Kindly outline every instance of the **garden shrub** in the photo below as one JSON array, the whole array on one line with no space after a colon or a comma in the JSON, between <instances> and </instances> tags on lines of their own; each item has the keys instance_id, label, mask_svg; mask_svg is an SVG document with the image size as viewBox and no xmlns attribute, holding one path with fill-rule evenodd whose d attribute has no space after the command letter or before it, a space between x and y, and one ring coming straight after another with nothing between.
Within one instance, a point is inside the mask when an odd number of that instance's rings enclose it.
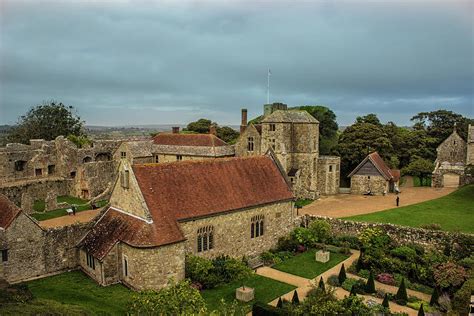
<instances>
[{"instance_id":1,"label":"garden shrub","mask_svg":"<svg viewBox=\"0 0 474 316\"><path fill-rule=\"evenodd\" d=\"M264 264L265 265L269 266L274 264L275 262L275 257L274 253L273 253L269 251L265 251L260 254L260 258L261 258Z\"/></svg>"},{"instance_id":2,"label":"garden shrub","mask_svg":"<svg viewBox=\"0 0 474 316\"><path fill-rule=\"evenodd\" d=\"M417 254L415 250L410 247L406 246L401 246L396 248L395 248L390 251L391 255L399 258L403 260L411 261L412 262L417 258Z\"/></svg>"},{"instance_id":3,"label":"garden shrub","mask_svg":"<svg viewBox=\"0 0 474 316\"><path fill-rule=\"evenodd\" d=\"M461 266L453 262L448 262L437 265L434 270L434 277L437 285L442 289L448 290L452 292L457 288L462 285L462 283L466 280L467 276L465 269Z\"/></svg>"},{"instance_id":4,"label":"garden shrub","mask_svg":"<svg viewBox=\"0 0 474 316\"><path fill-rule=\"evenodd\" d=\"M367 282L365 285L365 289L364 289L366 293L374 293L376 292L374 279L372 271L371 271L369 275L369 279L368 277Z\"/></svg>"},{"instance_id":5,"label":"garden shrub","mask_svg":"<svg viewBox=\"0 0 474 316\"><path fill-rule=\"evenodd\" d=\"M336 287L341 286L342 283L339 282L339 279L337 275L330 275L332 276L328 277L327 282L329 285Z\"/></svg>"},{"instance_id":6,"label":"garden shrub","mask_svg":"<svg viewBox=\"0 0 474 316\"><path fill-rule=\"evenodd\" d=\"M282 308L283 306L283 302L281 297L280 296L276 306L278 308Z\"/></svg>"},{"instance_id":7,"label":"garden shrub","mask_svg":"<svg viewBox=\"0 0 474 316\"><path fill-rule=\"evenodd\" d=\"M316 241L316 240L312 232L312 231L307 228L303 227L299 227L295 229L294 229L292 233L291 234L292 239L293 239L300 245L302 245L306 247L310 247L314 245Z\"/></svg>"},{"instance_id":8,"label":"garden shrub","mask_svg":"<svg viewBox=\"0 0 474 316\"><path fill-rule=\"evenodd\" d=\"M355 291L359 294L363 294L364 292L365 283L362 279L347 278L343 283L341 287L347 291L351 291L354 285Z\"/></svg>"},{"instance_id":9,"label":"garden shrub","mask_svg":"<svg viewBox=\"0 0 474 316\"><path fill-rule=\"evenodd\" d=\"M408 301L408 297L405 284L405 280L403 278L400 285L400 286L395 296L395 301L400 305L406 305L407 301Z\"/></svg>"},{"instance_id":10,"label":"garden shrub","mask_svg":"<svg viewBox=\"0 0 474 316\"><path fill-rule=\"evenodd\" d=\"M325 285L322 277L321 276L318 286L318 288L322 290L323 291L325 291Z\"/></svg>"},{"instance_id":11,"label":"garden shrub","mask_svg":"<svg viewBox=\"0 0 474 316\"><path fill-rule=\"evenodd\" d=\"M357 275L366 279L369 277L370 273L370 271L365 269L361 269L357 274Z\"/></svg>"},{"instance_id":12,"label":"garden shrub","mask_svg":"<svg viewBox=\"0 0 474 316\"><path fill-rule=\"evenodd\" d=\"M294 304L299 304L300 302L297 291L295 290L291 301L293 305Z\"/></svg>"},{"instance_id":13,"label":"garden shrub","mask_svg":"<svg viewBox=\"0 0 474 316\"><path fill-rule=\"evenodd\" d=\"M447 293L443 293L440 297L438 301L438 306L440 310L440 311L445 312L452 310L451 304L451 300L448 294Z\"/></svg>"},{"instance_id":14,"label":"garden shrub","mask_svg":"<svg viewBox=\"0 0 474 316\"><path fill-rule=\"evenodd\" d=\"M277 251L284 251L295 252L298 245L298 242L291 237L291 234L290 236L286 236L282 237L279 238L277 244L277 248L276 246Z\"/></svg>"},{"instance_id":15,"label":"garden shrub","mask_svg":"<svg viewBox=\"0 0 474 316\"><path fill-rule=\"evenodd\" d=\"M471 255L471 256L461 259L458 263L462 266L467 269L474 270L474 255Z\"/></svg>"},{"instance_id":16,"label":"garden shrub","mask_svg":"<svg viewBox=\"0 0 474 316\"><path fill-rule=\"evenodd\" d=\"M341 267L338 277L339 284L342 284L347 278L346 272L345 271L345 267L343 263L341 266Z\"/></svg>"},{"instance_id":17,"label":"garden shrub","mask_svg":"<svg viewBox=\"0 0 474 316\"><path fill-rule=\"evenodd\" d=\"M327 221L323 220L316 220L312 222L311 222L308 227L314 238L316 242L326 243L329 238L331 235L331 227L329 223Z\"/></svg>"},{"instance_id":18,"label":"garden shrub","mask_svg":"<svg viewBox=\"0 0 474 316\"><path fill-rule=\"evenodd\" d=\"M423 304L421 304L417 315L420 316L425 316L424 310L423 308Z\"/></svg>"},{"instance_id":19,"label":"garden shrub","mask_svg":"<svg viewBox=\"0 0 474 316\"><path fill-rule=\"evenodd\" d=\"M453 310L457 312L461 315L467 315L469 312L469 308L470 298L471 296L474 292L474 278L471 278L463 284L461 288L454 294L452 302L452 306Z\"/></svg>"},{"instance_id":20,"label":"garden shrub","mask_svg":"<svg viewBox=\"0 0 474 316\"><path fill-rule=\"evenodd\" d=\"M265 303L259 302L257 302L253 304L252 309L252 315L257 316L274 316L282 315L286 314L279 308L274 307Z\"/></svg>"},{"instance_id":21,"label":"garden shrub","mask_svg":"<svg viewBox=\"0 0 474 316\"><path fill-rule=\"evenodd\" d=\"M341 235L343 236L339 236L332 238L331 242L335 245L338 246L343 246L344 244L353 249L360 249L361 245L360 241L357 236L347 235Z\"/></svg>"},{"instance_id":22,"label":"garden shrub","mask_svg":"<svg viewBox=\"0 0 474 316\"><path fill-rule=\"evenodd\" d=\"M387 294L385 294L383 299L382 306L388 309L389 307L389 299Z\"/></svg>"},{"instance_id":23,"label":"garden shrub","mask_svg":"<svg viewBox=\"0 0 474 316\"><path fill-rule=\"evenodd\" d=\"M431 230L441 230L441 225L436 223L432 223L428 224L424 224L420 225L420 228Z\"/></svg>"},{"instance_id":24,"label":"garden shrub","mask_svg":"<svg viewBox=\"0 0 474 316\"><path fill-rule=\"evenodd\" d=\"M4 303L25 303L33 299L33 295L29 289L27 283L21 283L19 284L11 285L4 289L0 289L0 306Z\"/></svg>"},{"instance_id":25,"label":"garden shrub","mask_svg":"<svg viewBox=\"0 0 474 316\"><path fill-rule=\"evenodd\" d=\"M392 286L396 284L395 280L393 276L394 275L392 275L388 273L381 273L377 275L376 279L380 282L388 285L392 285Z\"/></svg>"},{"instance_id":26,"label":"garden shrub","mask_svg":"<svg viewBox=\"0 0 474 316\"><path fill-rule=\"evenodd\" d=\"M438 304L439 296L440 295L439 291L437 287L435 287L431 296L429 304L431 306L437 305Z\"/></svg>"}]
</instances>

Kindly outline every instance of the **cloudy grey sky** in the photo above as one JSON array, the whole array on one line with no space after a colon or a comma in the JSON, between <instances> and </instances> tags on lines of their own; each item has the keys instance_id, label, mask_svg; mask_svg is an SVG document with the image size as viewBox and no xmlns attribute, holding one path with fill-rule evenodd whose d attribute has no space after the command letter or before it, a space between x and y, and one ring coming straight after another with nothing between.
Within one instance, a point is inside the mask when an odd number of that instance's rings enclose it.
<instances>
[{"instance_id":1,"label":"cloudy grey sky","mask_svg":"<svg viewBox=\"0 0 474 316\"><path fill-rule=\"evenodd\" d=\"M392 120L400 124L408 124L411 116L418 112L445 108L474 117L474 1L329 1L231 1L224 4L219 1L65 1L60 2L0 0L0 124L12 123L30 107L45 100L54 99L75 107L88 124L103 125L185 123L200 117L207 117L223 124L239 124L241 107L249 108L249 117L259 115L266 100L267 69L271 68L271 101L278 101L293 105L325 104L333 109L342 125L351 124L357 115L374 112L384 121Z\"/></svg>"}]
</instances>

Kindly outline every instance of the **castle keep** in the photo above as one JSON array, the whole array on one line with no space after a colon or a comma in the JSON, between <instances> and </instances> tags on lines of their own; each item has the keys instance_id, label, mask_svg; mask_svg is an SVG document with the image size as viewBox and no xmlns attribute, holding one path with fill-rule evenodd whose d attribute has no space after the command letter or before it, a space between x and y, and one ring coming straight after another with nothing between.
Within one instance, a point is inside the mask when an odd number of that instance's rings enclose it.
<instances>
[{"instance_id":1,"label":"castle keep","mask_svg":"<svg viewBox=\"0 0 474 316\"><path fill-rule=\"evenodd\" d=\"M242 110L241 134L235 146L236 156L251 156L260 155L271 149L280 162L288 177L295 195L299 198L315 199L321 194L327 195L338 193L340 172L340 158L332 156L319 156L319 122L306 111L288 110L284 103L265 104L263 117L260 124L247 124L247 110Z\"/></svg>"}]
</instances>

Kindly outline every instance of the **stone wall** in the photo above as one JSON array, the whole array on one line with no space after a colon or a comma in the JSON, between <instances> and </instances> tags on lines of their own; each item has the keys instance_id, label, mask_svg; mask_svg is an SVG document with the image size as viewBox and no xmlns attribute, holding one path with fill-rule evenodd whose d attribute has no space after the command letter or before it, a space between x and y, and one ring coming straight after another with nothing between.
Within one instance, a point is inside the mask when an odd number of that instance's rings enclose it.
<instances>
[{"instance_id":1,"label":"stone wall","mask_svg":"<svg viewBox=\"0 0 474 316\"><path fill-rule=\"evenodd\" d=\"M151 289L158 290L168 285L171 279L177 282L184 279L185 271L185 256L184 243L180 242L164 246L151 248L135 248L121 242L121 259L119 262L123 283L135 290L140 290ZM123 258L127 258L128 270L128 276L124 276L123 269Z\"/></svg>"},{"instance_id":2,"label":"stone wall","mask_svg":"<svg viewBox=\"0 0 474 316\"><path fill-rule=\"evenodd\" d=\"M357 175L358 174L351 176L351 194L363 194L370 191L374 194L381 195L384 191L388 193L389 187L389 182L379 175L375 176Z\"/></svg>"},{"instance_id":3,"label":"stone wall","mask_svg":"<svg viewBox=\"0 0 474 316\"><path fill-rule=\"evenodd\" d=\"M261 135L252 123L251 125L247 126L244 132L240 136L237 141L235 145L235 156L249 156L260 155L262 150L261 145ZM248 138L252 136L254 143L254 147L253 151L248 151Z\"/></svg>"},{"instance_id":4,"label":"stone wall","mask_svg":"<svg viewBox=\"0 0 474 316\"><path fill-rule=\"evenodd\" d=\"M317 187L321 195L331 195L339 193L340 169L340 157L328 156L320 156L318 160L318 164L317 171L318 172L317 179Z\"/></svg>"},{"instance_id":5,"label":"stone wall","mask_svg":"<svg viewBox=\"0 0 474 316\"><path fill-rule=\"evenodd\" d=\"M467 144L467 150L466 165L474 165L474 125L469 125L468 129Z\"/></svg>"},{"instance_id":6,"label":"stone wall","mask_svg":"<svg viewBox=\"0 0 474 316\"><path fill-rule=\"evenodd\" d=\"M219 255L228 255L233 257L254 256L275 246L279 237L286 235L292 230L294 226L295 214L292 202L282 202L253 208L212 217L189 221L179 222L180 227L186 238L185 245L186 252L205 257L215 257ZM197 233L198 229L207 226L213 226L214 249L197 253ZM251 238L251 229L252 217L258 215L264 215L264 233L262 237Z\"/></svg>"},{"instance_id":7,"label":"stone wall","mask_svg":"<svg viewBox=\"0 0 474 316\"><path fill-rule=\"evenodd\" d=\"M55 229L44 230L37 224L35 220L29 217L22 212L6 230L0 230L0 249L8 249L8 261L0 264L3 265L3 276L9 283L19 282L31 278L43 276L48 274L75 268L78 266L78 253L76 247L77 242L83 237L90 228L90 224L78 224Z\"/></svg>"},{"instance_id":8,"label":"stone wall","mask_svg":"<svg viewBox=\"0 0 474 316\"><path fill-rule=\"evenodd\" d=\"M452 134L439 145L437 149L437 162L441 163L445 162L456 163L460 163L464 164L466 161L466 143L458 134L455 129Z\"/></svg>"},{"instance_id":9,"label":"stone wall","mask_svg":"<svg viewBox=\"0 0 474 316\"><path fill-rule=\"evenodd\" d=\"M472 240L471 245L474 245L474 236L469 234L455 233L440 231L422 229L396 225L392 224L373 223L349 221L321 216L307 215L302 218L306 225L315 220L325 220L332 226L332 232L336 235L349 235L356 236L361 232L368 228L378 228L385 232L396 242L400 244L417 244L427 248L431 248L439 250L444 250L446 243L453 244L457 239L461 235Z\"/></svg>"}]
</instances>

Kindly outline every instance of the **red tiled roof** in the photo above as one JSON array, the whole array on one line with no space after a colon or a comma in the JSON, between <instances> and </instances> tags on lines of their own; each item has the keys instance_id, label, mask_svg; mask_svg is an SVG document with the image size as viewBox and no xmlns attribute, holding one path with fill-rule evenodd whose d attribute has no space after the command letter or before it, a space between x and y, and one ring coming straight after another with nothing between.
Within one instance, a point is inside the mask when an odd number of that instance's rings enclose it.
<instances>
[{"instance_id":1,"label":"red tiled roof","mask_svg":"<svg viewBox=\"0 0 474 316\"><path fill-rule=\"evenodd\" d=\"M284 200L288 200L293 198L292 192L274 161L268 156L254 156L203 161L189 161L174 163L133 165L133 169L142 193L154 219L159 219L164 215L173 217L177 220L182 220L211 215Z\"/></svg>"},{"instance_id":2,"label":"red tiled roof","mask_svg":"<svg viewBox=\"0 0 474 316\"><path fill-rule=\"evenodd\" d=\"M401 175L400 170L396 169L390 169L390 171L393 177L393 181L395 181L395 182L400 180Z\"/></svg>"},{"instance_id":3,"label":"red tiled roof","mask_svg":"<svg viewBox=\"0 0 474 316\"><path fill-rule=\"evenodd\" d=\"M216 136L212 134L188 134L166 133L160 133L153 138L154 144L161 145L187 146L197 146L212 147L227 146L229 145Z\"/></svg>"},{"instance_id":4,"label":"red tiled roof","mask_svg":"<svg viewBox=\"0 0 474 316\"><path fill-rule=\"evenodd\" d=\"M384 161L381 157L377 152L373 152L364 158L364 160L347 176L350 177L358 171L367 161L368 160L370 160L380 173L386 180L392 180L397 181L392 173L392 170L386 165ZM400 176L400 172L398 169L398 177Z\"/></svg>"},{"instance_id":5,"label":"red tiled roof","mask_svg":"<svg viewBox=\"0 0 474 316\"><path fill-rule=\"evenodd\" d=\"M153 223L149 223L144 220L117 210L111 207L106 212L103 216L83 239L80 244L86 252L101 260L119 240L134 247L153 247L166 244L177 241L184 240L184 238L171 241L160 232L167 229L166 225L163 225L163 221Z\"/></svg>"},{"instance_id":6,"label":"red tiled roof","mask_svg":"<svg viewBox=\"0 0 474 316\"><path fill-rule=\"evenodd\" d=\"M275 161L269 156L256 156L250 157L219 159L205 161L189 161L169 163L135 165L131 166L154 222L148 223L141 219L131 216L110 208L80 244L89 253L100 259L106 255L117 241L122 241L132 246L139 247L147 247L160 246L184 240L184 236L178 226L178 221L217 214L280 201L290 200L294 198L291 190Z\"/></svg>"},{"instance_id":7,"label":"red tiled roof","mask_svg":"<svg viewBox=\"0 0 474 316\"><path fill-rule=\"evenodd\" d=\"M4 195L0 193L0 227L6 229L20 213L21 209L19 208Z\"/></svg>"}]
</instances>

